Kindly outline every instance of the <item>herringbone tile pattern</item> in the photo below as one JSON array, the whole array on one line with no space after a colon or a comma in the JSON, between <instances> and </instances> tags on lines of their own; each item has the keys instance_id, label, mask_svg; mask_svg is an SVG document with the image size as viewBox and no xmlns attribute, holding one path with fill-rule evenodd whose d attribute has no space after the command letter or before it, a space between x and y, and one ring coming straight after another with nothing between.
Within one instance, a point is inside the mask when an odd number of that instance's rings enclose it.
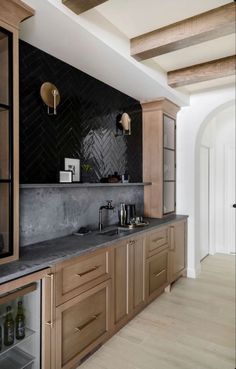
<instances>
[{"instance_id":1,"label":"herringbone tile pattern","mask_svg":"<svg viewBox=\"0 0 236 369\"><path fill-rule=\"evenodd\" d=\"M22 183L52 183L58 181L59 170L63 169L64 157L80 158L82 163L89 163L94 167L90 180L97 182L103 177L116 171L121 174L128 170L133 182L142 181L142 114L139 102L42 51L20 40L20 170ZM58 108L58 116L47 116L46 108L41 100L39 91L42 84L47 81L52 82L58 87L61 97L61 102ZM116 119L124 110L130 114L132 121L132 136L115 138Z\"/></svg>"}]
</instances>

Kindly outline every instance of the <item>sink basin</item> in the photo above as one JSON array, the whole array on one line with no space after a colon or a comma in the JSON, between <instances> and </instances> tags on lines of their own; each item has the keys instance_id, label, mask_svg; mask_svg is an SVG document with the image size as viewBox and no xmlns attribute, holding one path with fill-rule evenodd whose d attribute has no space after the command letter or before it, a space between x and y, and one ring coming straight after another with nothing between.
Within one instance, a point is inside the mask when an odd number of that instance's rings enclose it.
<instances>
[{"instance_id":1,"label":"sink basin","mask_svg":"<svg viewBox=\"0 0 236 369\"><path fill-rule=\"evenodd\" d=\"M130 229L112 228L114 229L110 229L106 231L102 231L98 234L100 235L105 236L110 236L121 235L126 233L130 231Z\"/></svg>"}]
</instances>

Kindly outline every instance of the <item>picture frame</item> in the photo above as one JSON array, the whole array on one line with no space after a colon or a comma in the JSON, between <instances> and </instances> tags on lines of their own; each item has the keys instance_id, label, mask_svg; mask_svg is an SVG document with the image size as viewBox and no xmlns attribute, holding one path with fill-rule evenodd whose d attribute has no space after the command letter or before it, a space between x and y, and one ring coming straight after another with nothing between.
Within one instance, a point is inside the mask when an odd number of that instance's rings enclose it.
<instances>
[{"instance_id":1,"label":"picture frame","mask_svg":"<svg viewBox=\"0 0 236 369\"><path fill-rule=\"evenodd\" d=\"M69 158L65 158L64 161L64 169L67 171L72 171L72 181L75 182L80 182L80 161L79 159Z\"/></svg>"}]
</instances>

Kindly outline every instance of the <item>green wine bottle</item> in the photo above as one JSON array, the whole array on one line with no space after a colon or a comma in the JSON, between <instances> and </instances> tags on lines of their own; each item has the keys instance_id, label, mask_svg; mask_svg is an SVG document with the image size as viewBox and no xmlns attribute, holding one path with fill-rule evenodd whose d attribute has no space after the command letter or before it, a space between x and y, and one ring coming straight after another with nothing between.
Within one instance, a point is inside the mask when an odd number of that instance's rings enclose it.
<instances>
[{"instance_id":1,"label":"green wine bottle","mask_svg":"<svg viewBox=\"0 0 236 369\"><path fill-rule=\"evenodd\" d=\"M11 306L7 306L7 314L4 323L4 344L5 346L9 346L13 344L14 342L14 322L11 310Z\"/></svg>"},{"instance_id":2,"label":"green wine bottle","mask_svg":"<svg viewBox=\"0 0 236 369\"><path fill-rule=\"evenodd\" d=\"M16 339L19 340L23 339L25 336L25 318L22 303L22 301L19 301L18 304L18 309L17 314L15 320L15 327Z\"/></svg>"},{"instance_id":3,"label":"green wine bottle","mask_svg":"<svg viewBox=\"0 0 236 369\"><path fill-rule=\"evenodd\" d=\"M0 352L2 349L2 328L0 324Z\"/></svg>"}]
</instances>

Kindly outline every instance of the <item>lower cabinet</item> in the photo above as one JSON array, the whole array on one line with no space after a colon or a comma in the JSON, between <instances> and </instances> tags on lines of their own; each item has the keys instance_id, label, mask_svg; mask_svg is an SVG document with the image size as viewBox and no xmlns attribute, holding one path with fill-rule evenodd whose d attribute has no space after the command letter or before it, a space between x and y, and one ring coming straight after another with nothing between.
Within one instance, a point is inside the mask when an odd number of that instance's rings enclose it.
<instances>
[{"instance_id":1,"label":"lower cabinet","mask_svg":"<svg viewBox=\"0 0 236 369\"><path fill-rule=\"evenodd\" d=\"M114 249L114 282L113 286L114 294L114 321L115 329L117 329L124 324L134 314L144 306L145 302L145 246L143 237L139 237L134 239L117 243Z\"/></svg>"},{"instance_id":2,"label":"lower cabinet","mask_svg":"<svg viewBox=\"0 0 236 369\"><path fill-rule=\"evenodd\" d=\"M81 360L98 346L103 343L130 320L150 302L165 290L167 286L186 272L186 240L187 224L185 220L169 224L148 232L141 236L136 236L115 243L108 248L98 250L87 255L58 264L54 269L55 275L55 292L53 292L53 279L51 273L45 283L49 286L45 291L45 300L51 301L51 304L47 304L43 313L46 326L44 333L45 342L51 341L51 352L45 350L43 369L71 369L76 368ZM55 324L51 324L55 319Z\"/></svg>"},{"instance_id":3,"label":"lower cabinet","mask_svg":"<svg viewBox=\"0 0 236 369\"><path fill-rule=\"evenodd\" d=\"M169 283L169 273L168 275L169 258L168 247L167 249L153 256L146 261L146 293L147 301L150 301L157 297L165 288Z\"/></svg>"},{"instance_id":4,"label":"lower cabinet","mask_svg":"<svg viewBox=\"0 0 236 369\"><path fill-rule=\"evenodd\" d=\"M186 273L187 257L187 221L182 221L173 224L169 227L170 241L169 240L170 245L169 250L170 248L170 281L171 283Z\"/></svg>"},{"instance_id":5,"label":"lower cabinet","mask_svg":"<svg viewBox=\"0 0 236 369\"><path fill-rule=\"evenodd\" d=\"M111 279L98 285L56 308L56 369L67 369L76 367L82 357L83 357L99 344L106 339L111 325L111 311L110 307L111 297Z\"/></svg>"}]
</instances>

